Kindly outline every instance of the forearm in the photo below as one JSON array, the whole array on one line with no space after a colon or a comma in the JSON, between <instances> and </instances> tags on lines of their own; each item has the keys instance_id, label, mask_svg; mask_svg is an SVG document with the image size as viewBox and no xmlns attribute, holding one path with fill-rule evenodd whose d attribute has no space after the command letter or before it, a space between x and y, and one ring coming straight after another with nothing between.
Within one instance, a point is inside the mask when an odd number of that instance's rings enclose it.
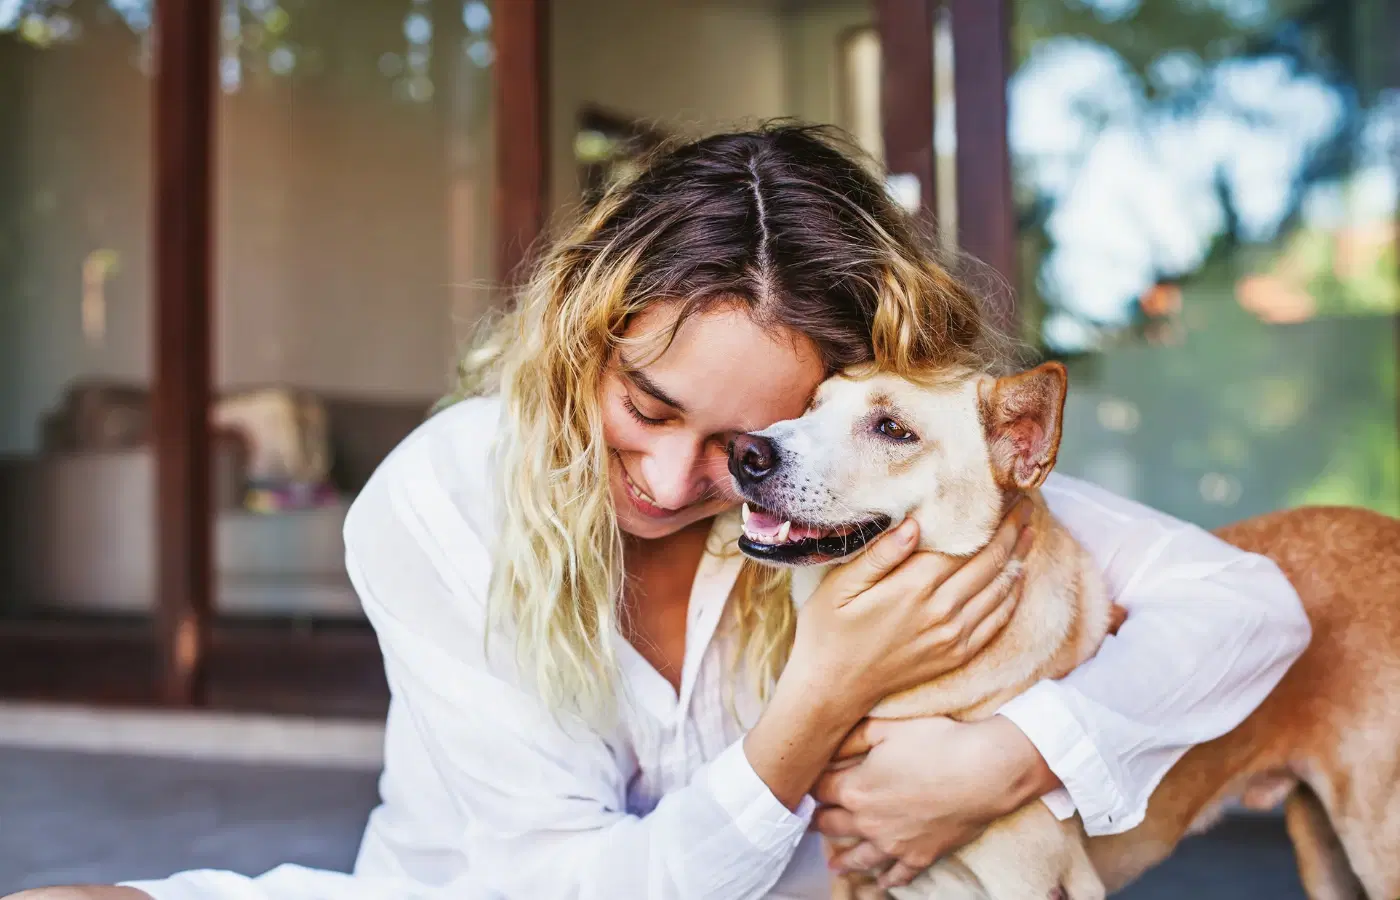
<instances>
[{"instance_id":1,"label":"forearm","mask_svg":"<svg viewBox=\"0 0 1400 900\"><path fill-rule=\"evenodd\" d=\"M1001 814L1009 813L1062 787L1061 782L1034 744L1014 722L999 715L975 724L985 742L989 773L989 784L995 786L991 799Z\"/></svg>"},{"instance_id":2,"label":"forearm","mask_svg":"<svg viewBox=\"0 0 1400 900\"><path fill-rule=\"evenodd\" d=\"M779 801L790 810L795 810L834 756L843 739L864 713L855 710L859 705L846 703L822 690L812 688L796 675L786 673L776 686L773 698L744 742L745 753L754 771Z\"/></svg>"},{"instance_id":3,"label":"forearm","mask_svg":"<svg viewBox=\"0 0 1400 900\"><path fill-rule=\"evenodd\" d=\"M1117 637L1108 640L1096 656L1060 682L1042 682L1004 707L1001 713L1025 731L1063 782L1066 790L1049 799L1058 816L1077 810L1090 834L1115 833L1133 827L1142 819L1152 788L1190 747L1213 739L1237 726L1263 700L1307 644L1308 626L1290 586L1263 561L1242 561L1190 580L1164 581L1138 591L1130 617Z\"/></svg>"}]
</instances>

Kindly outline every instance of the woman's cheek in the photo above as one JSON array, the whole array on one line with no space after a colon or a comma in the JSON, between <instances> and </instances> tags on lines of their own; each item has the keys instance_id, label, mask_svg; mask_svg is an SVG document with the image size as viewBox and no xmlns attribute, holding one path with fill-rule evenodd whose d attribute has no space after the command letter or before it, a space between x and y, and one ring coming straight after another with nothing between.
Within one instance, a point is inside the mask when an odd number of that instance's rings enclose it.
<instances>
[{"instance_id":1,"label":"woman's cheek","mask_svg":"<svg viewBox=\"0 0 1400 900\"><path fill-rule=\"evenodd\" d=\"M617 403L606 409L603 418L604 443L613 451L626 452L637 450L643 442L640 425Z\"/></svg>"}]
</instances>

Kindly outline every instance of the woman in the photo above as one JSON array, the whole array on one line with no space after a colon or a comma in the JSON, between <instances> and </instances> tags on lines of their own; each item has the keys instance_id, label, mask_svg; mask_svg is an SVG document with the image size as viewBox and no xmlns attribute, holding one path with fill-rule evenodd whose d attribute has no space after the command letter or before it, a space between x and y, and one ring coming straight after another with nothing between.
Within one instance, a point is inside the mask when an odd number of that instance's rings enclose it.
<instances>
[{"instance_id":1,"label":"woman","mask_svg":"<svg viewBox=\"0 0 1400 900\"><path fill-rule=\"evenodd\" d=\"M1309 628L1295 594L1271 562L1237 552L1197 529L1067 478L1052 477L1044 491L1050 506L1102 564L1112 591L1131 617L1095 658L1064 681L1037 685L990 720L970 725L935 719L871 724L854 739L873 746L860 766L823 778L831 756L883 693L937 676L974 655L1010 616L1016 567L1003 564L1026 549L1022 510L1013 511L987 550L958 568L913 550L917 527L906 522L831 576L798 616L778 575L743 562L732 550L738 519L725 472L731 437L801 413L817 385L833 371L868 362L899 373L983 363L988 336L974 299L930 259L875 180L818 130L778 127L708 138L660 155L631 182L616 189L549 253L516 309L495 323L463 365L463 400L436 414L390 456L355 503L346 523L347 568L381 641L392 691L381 806L371 815L353 877L284 866L256 880L212 871L62 896L184 898L342 897L673 898L828 897L828 868L808 827L865 840L835 864L886 868L887 883L898 883L999 816L1042 796L1060 816L1079 814L1092 834L1131 829L1165 770L1189 747L1233 728L1261 701L1308 642Z\"/></svg>"}]
</instances>

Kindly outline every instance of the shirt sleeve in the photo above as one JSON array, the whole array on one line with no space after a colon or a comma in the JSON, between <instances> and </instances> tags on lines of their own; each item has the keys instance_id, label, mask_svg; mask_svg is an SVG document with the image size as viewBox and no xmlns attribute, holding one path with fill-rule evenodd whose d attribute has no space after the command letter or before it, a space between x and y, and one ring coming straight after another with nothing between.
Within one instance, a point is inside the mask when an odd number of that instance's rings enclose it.
<instances>
[{"instance_id":1,"label":"shirt sleeve","mask_svg":"<svg viewBox=\"0 0 1400 900\"><path fill-rule=\"evenodd\" d=\"M1137 826L1145 815L1149 797L1169 769L1193 746L1220 737L1242 722L1266 697L1309 644L1311 628L1295 590L1272 560L1235 549L1203 530L1063 476L1046 483L1045 494L1051 509L1104 569L1112 597L1130 613L1116 636L1108 636L1096 656L1061 680L1040 682L999 710L1028 736L1064 786L1043 799L1061 819L1078 812L1089 835L1120 833Z\"/></svg>"},{"instance_id":2,"label":"shirt sleeve","mask_svg":"<svg viewBox=\"0 0 1400 900\"><path fill-rule=\"evenodd\" d=\"M357 499L345 523L347 570L379 639L393 698L386 734L386 768L381 781L382 806L376 811L353 877L286 866L254 880L224 872L190 872L162 882L133 882L157 900L284 900L330 897L475 900L479 898L714 900L761 897L777 881L806 831L814 804L808 797L794 814L781 804L753 770L739 741L728 747L642 816L628 811L626 797L634 765L626 739L547 708L514 673L512 640L484 634L489 561L484 522L462 512L485 487L457 482L445 488L443 470L463 462L426 442L411 440L391 457Z\"/></svg>"}]
</instances>

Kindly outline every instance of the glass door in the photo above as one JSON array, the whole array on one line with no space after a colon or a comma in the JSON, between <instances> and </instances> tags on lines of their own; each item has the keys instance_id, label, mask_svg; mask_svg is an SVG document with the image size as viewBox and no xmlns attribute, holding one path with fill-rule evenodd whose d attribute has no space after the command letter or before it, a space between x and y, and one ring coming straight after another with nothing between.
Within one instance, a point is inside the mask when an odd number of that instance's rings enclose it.
<instances>
[{"instance_id":1,"label":"glass door","mask_svg":"<svg viewBox=\"0 0 1400 900\"><path fill-rule=\"evenodd\" d=\"M1014 255L1022 336L1043 354L1067 360L1072 387L1060 468L1208 527L1276 508L1319 503L1353 504L1400 515L1400 439L1397 435L1397 197L1400 193L1400 85L1396 77L1394 5L1375 0L1281 0L1141 3L1136 0L1013 0L1009 5L1010 63L1005 124L1015 217ZM997 200L975 185L962 184L957 203L964 211ZM959 156L993 153L959 133ZM988 49L964 42L955 47L959 59Z\"/></svg>"}]
</instances>

